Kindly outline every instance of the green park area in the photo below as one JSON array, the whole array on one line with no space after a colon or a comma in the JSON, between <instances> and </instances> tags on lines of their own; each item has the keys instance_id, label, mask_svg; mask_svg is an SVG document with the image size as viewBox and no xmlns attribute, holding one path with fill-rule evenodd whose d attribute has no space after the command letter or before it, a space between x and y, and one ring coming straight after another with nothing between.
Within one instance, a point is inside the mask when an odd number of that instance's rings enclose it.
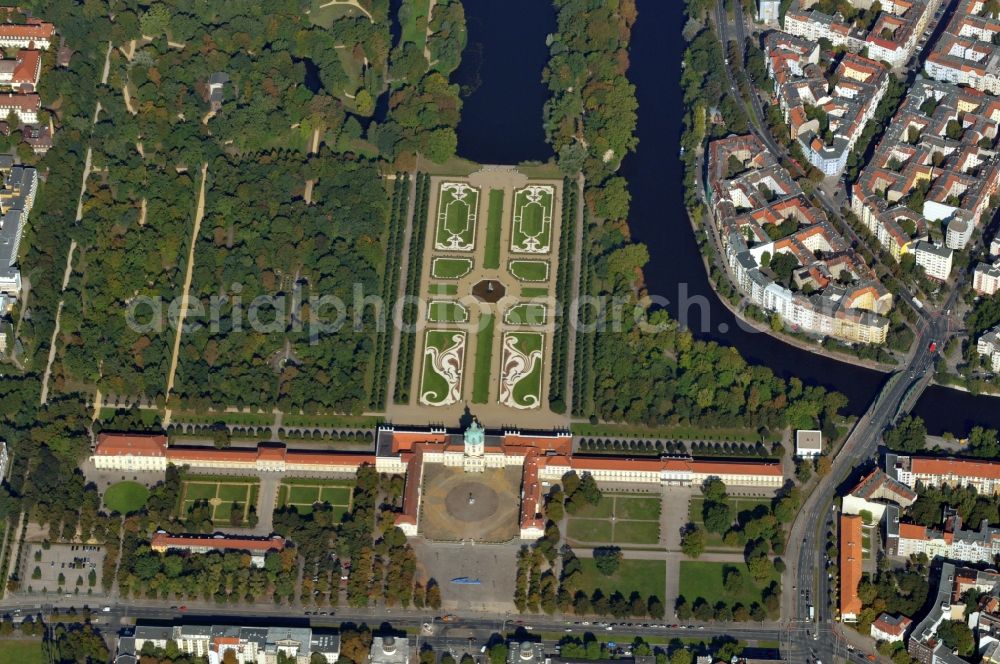
<instances>
[{"instance_id":1,"label":"green park area","mask_svg":"<svg viewBox=\"0 0 1000 664\"><path fill-rule=\"evenodd\" d=\"M483 314L480 320L480 330L477 334L477 345L475 361L473 391L473 403L486 403L489 398L490 374L491 370L494 328L495 320L493 314Z\"/></svg>"},{"instance_id":2,"label":"green park area","mask_svg":"<svg viewBox=\"0 0 1000 664\"><path fill-rule=\"evenodd\" d=\"M701 597L713 606L720 601L732 606L738 603L748 607L755 603L761 603L762 591L774 582L780 584L780 575L773 571L766 580L760 583L755 582L745 562L731 563L724 563L689 561L681 561L679 571L679 593L692 605ZM731 588L727 589L726 578L734 571L739 573L739 583L730 582Z\"/></svg>"},{"instance_id":3,"label":"green park area","mask_svg":"<svg viewBox=\"0 0 1000 664\"><path fill-rule=\"evenodd\" d=\"M211 522L228 525L232 523L232 512L234 508L242 510L242 517L238 522L247 523L251 507L255 509L259 488L258 478L232 477L202 477L190 475L183 479L180 502L180 512L182 517L199 505L206 504L211 508Z\"/></svg>"},{"instance_id":4,"label":"green park area","mask_svg":"<svg viewBox=\"0 0 1000 664\"><path fill-rule=\"evenodd\" d=\"M109 486L104 495L104 503L107 508L121 514L126 514L137 511L144 506L149 495L148 489L140 483L129 481L122 481Z\"/></svg>"},{"instance_id":5,"label":"green park area","mask_svg":"<svg viewBox=\"0 0 1000 664\"><path fill-rule=\"evenodd\" d=\"M547 297L549 293L548 288L540 287L523 287L521 290L521 296L526 298L541 297Z\"/></svg>"},{"instance_id":6,"label":"green park area","mask_svg":"<svg viewBox=\"0 0 1000 664\"><path fill-rule=\"evenodd\" d=\"M45 664L49 661L44 654L41 640L31 639L0 639L0 664Z\"/></svg>"},{"instance_id":7,"label":"green park area","mask_svg":"<svg viewBox=\"0 0 1000 664\"><path fill-rule=\"evenodd\" d=\"M435 257L432 262L431 271L431 277L435 279L459 279L472 271L473 265L473 259L467 258Z\"/></svg>"},{"instance_id":8,"label":"green park area","mask_svg":"<svg viewBox=\"0 0 1000 664\"><path fill-rule=\"evenodd\" d=\"M690 501L689 514L689 521L704 529L706 537L705 542L706 549L743 549L743 544L733 547L727 547L723 540L724 533L713 532L704 527L703 512L705 500L701 498L695 498ZM751 520L757 511L769 511L771 501L766 499L727 498L727 503L730 507L735 523L741 524Z\"/></svg>"},{"instance_id":9,"label":"green park area","mask_svg":"<svg viewBox=\"0 0 1000 664\"><path fill-rule=\"evenodd\" d=\"M626 494L604 493L596 505L584 504L575 514L570 515L567 535L570 540L583 543L599 545L615 544L620 545L654 545L659 542L660 526L661 497L641 494Z\"/></svg>"},{"instance_id":10,"label":"green park area","mask_svg":"<svg viewBox=\"0 0 1000 664\"><path fill-rule=\"evenodd\" d=\"M491 190L489 194L489 201L486 238L485 245L484 267L488 269L498 269L500 262L500 253L503 206L504 194L503 190Z\"/></svg>"},{"instance_id":11,"label":"green park area","mask_svg":"<svg viewBox=\"0 0 1000 664\"><path fill-rule=\"evenodd\" d=\"M459 182L442 182L439 187L439 194L435 227L435 250L471 251L475 244L475 232L477 220L479 200L479 190L465 183Z\"/></svg>"},{"instance_id":12,"label":"green park area","mask_svg":"<svg viewBox=\"0 0 1000 664\"><path fill-rule=\"evenodd\" d=\"M549 264L547 261L535 260L511 260L507 266L511 274L520 281L529 282L544 282L548 280L549 276Z\"/></svg>"},{"instance_id":13,"label":"green park area","mask_svg":"<svg viewBox=\"0 0 1000 664\"><path fill-rule=\"evenodd\" d=\"M598 570L593 558L580 559L582 566L579 588L589 594L598 589L607 596L619 592L627 598L635 591L645 597L651 595L662 597L665 590L666 565L665 561L647 560L622 560L615 574L607 577Z\"/></svg>"},{"instance_id":14,"label":"green park area","mask_svg":"<svg viewBox=\"0 0 1000 664\"><path fill-rule=\"evenodd\" d=\"M278 488L277 503L277 508L293 507L301 514L310 514L316 504L329 504L332 508L337 521L350 510L351 500L354 484L353 480L324 480L301 478L303 479L285 479Z\"/></svg>"},{"instance_id":15,"label":"green park area","mask_svg":"<svg viewBox=\"0 0 1000 664\"><path fill-rule=\"evenodd\" d=\"M430 295L457 295L458 291L457 284L450 283L452 284L431 284L428 289Z\"/></svg>"},{"instance_id":16,"label":"green park area","mask_svg":"<svg viewBox=\"0 0 1000 664\"><path fill-rule=\"evenodd\" d=\"M551 250L554 189L551 185L530 185L515 192L513 210L513 225L511 237L511 251L518 253L546 254Z\"/></svg>"}]
</instances>

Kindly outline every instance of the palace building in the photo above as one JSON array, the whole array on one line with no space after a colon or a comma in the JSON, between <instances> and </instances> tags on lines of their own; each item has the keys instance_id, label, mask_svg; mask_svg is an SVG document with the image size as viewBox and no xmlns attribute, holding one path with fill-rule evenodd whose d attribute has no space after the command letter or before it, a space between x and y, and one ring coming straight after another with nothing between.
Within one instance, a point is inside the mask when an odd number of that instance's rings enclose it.
<instances>
[{"instance_id":1,"label":"palace building","mask_svg":"<svg viewBox=\"0 0 1000 664\"><path fill-rule=\"evenodd\" d=\"M294 474L300 472L342 474L355 472L363 465L371 465L380 473L406 476L402 508L395 522L409 537L420 534L420 516L425 466L435 464L474 476L492 470L520 468L520 505L518 525L521 540L541 537L545 528L541 510L544 485L560 481L568 471L591 475L596 481L671 486L699 486L710 478L718 478L728 485L777 489L785 483L780 463L765 461L696 460L690 457L657 457L582 456L574 453L570 432L532 434L510 431L490 434L475 420L463 433L450 433L443 428L399 429L384 424L377 431L374 454L297 451L275 443L261 443L257 447L217 449L205 447L169 446L165 435L102 433L91 459L96 470L164 472L168 465L185 466L197 471L232 470Z\"/></svg>"}]
</instances>

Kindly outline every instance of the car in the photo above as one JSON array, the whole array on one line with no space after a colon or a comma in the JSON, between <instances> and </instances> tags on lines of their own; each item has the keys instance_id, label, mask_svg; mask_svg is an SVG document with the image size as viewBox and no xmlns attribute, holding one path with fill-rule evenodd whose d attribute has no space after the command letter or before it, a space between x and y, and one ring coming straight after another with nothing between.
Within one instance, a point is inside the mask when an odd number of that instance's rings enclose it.
<instances>
[{"instance_id":1,"label":"car","mask_svg":"<svg viewBox=\"0 0 1000 664\"><path fill-rule=\"evenodd\" d=\"M610 625L606 627L606 631L613 631L614 628Z\"/></svg>"},{"instance_id":2,"label":"car","mask_svg":"<svg viewBox=\"0 0 1000 664\"><path fill-rule=\"evenodd\" d=\"M187 609L186 605L182 605L178 607L178 610L182 612L186 611Z\"/></svg>"}]
</instances>

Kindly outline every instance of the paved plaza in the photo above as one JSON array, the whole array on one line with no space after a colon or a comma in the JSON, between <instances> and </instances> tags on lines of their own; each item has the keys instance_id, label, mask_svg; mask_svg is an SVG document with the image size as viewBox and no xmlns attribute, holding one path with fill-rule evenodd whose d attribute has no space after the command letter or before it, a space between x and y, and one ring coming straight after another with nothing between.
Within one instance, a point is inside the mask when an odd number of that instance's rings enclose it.
<instances>
[{"instance_id":1,"label":"paved plaza","mask_svg":"<svg viewBox=\"0 0 1000 664\"><path fill-rule=\"evenodd\" d=\"M479 542L506 542L518 537L519 493L522 466L486 470L480 473L467 473L461 468L452 468L437 464L427 464L424 468L423 498L421 502L420 533L429 540L452 541L473 540Z\"/></svg>"}]
</instances>

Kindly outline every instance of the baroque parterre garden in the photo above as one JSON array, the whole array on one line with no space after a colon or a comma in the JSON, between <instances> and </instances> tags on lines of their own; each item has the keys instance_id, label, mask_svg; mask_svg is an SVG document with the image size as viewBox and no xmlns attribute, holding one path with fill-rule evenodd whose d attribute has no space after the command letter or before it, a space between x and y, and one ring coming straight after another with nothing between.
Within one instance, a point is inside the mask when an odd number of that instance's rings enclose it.
<instances>
[{"instance_id":1,"label":"baroque parterre garden","mask_svg":"<svg viewBox=\"0 0 1000 664\"><path fill-rule=\"evenodd\" d=\"M545 410L552 342L555 304L548 295L555 292L563 181L530 178L511 167L486 167L468 176L436 176L431 179L421 283L425 311L415 347L413 402L415 406L449 407L472 402L502 409Z\"/></svg>"}]
</instances>

